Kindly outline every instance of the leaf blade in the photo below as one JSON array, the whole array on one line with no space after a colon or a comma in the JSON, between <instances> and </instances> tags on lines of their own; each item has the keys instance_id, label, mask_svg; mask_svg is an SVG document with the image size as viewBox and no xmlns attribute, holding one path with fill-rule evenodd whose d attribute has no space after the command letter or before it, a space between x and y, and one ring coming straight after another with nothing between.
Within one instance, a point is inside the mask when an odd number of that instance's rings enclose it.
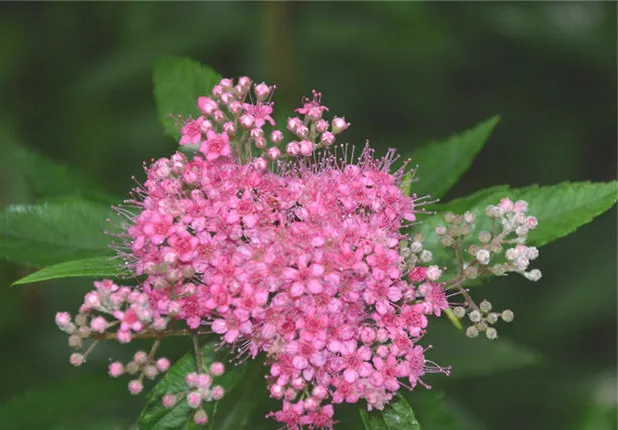
<instances>
[{"instance_id":1,"label":"leaf blade","mask_svg":"<svg viewBox=\"0 0 618 430\"><path fill-rule=\"evenodd\" d=\"M106 205L75 199L69 199L26 205L9 205L0 214L0 258L33 266L44 266L77 259L104 256L114 254L109 245L111 240L103 233L110 227L106 221L114 214Z\"/></svg>"},{"instance_id":2,"label":"leaf blade","mask_svg":"<svg viewBox=\"0 0 618 430\"><path fill-rule=\"evenodd\" d=\"M174 407L167 409L162 406L161 399L167 393L177 394L186 391L185 376L196 369L195 356L191 353L187 353L174 364L148 395L148 400L141 413L138 421L140 430L167 430L183 428L199 428L193 423L192 416L194 410L190 408L186 401L178 401ZM215 378L214 384L221 385L228 394L236 386L241 379L246 369L245 364L229 369L219 378ZM219 359L215 351L215 342L204 344L201 349L205 364ZM208 402L204 404L210 422L214 421L214 417L218 402Z\"/></svg>"},{"instance_id":3,"label":"leaf blade","mask_svg":"<svg viewBox=\"0 0 618 430\"><path fill-rule=\"evenodd\" d=\"M166 134L176 140L180 138L179 128L176 124L177 115L181 115L183 118L194 117L200 113L196 105L198 97L209 94L213 86L222 78L212 69L188 58L174 57L164 57L155 64L153 80L154 84L154 94L160 121L164 128Z\"/></svg>"},{"instance_id":4,"label":"leaf blade","mask_svg":"<svg viewBox=\"0 0 618 430\"><path fill-rule=\"evenodd\" d=\"M415 182L410 191L420 195L428 194L434 197L440 197L446 194L471 165L474 159L482 148L499 121L499 116L494 116L470 129L441 141L429 143L414 151L411 155L412 161L419 165L418 170L419 181Z\"/></svg>"},{"instance_id":5,"label":"leaf blade","mask_svg":"<svg viewBox=\"0 0 618 430\"><path fill-rule=\"evenodd\" d=\"M402 395L397 395L390 403L386 405L383 411L377 411L369 412L362 408L359 409L364 426L366 430L421 430L421 426L407 400Z\"/></svg>"},{"instance_id":6,"label":"leaf blade","mask_svg":"<svg viewBox=\"0 0 618 430\"><path fill-rule=\"evenodd\" d=\"M118 260L114 260L114 257L95 257L92 258L68 261L47 267L21 278L13 283L12 286L39 282L56 279L76 277L118 277L122 271L122 262Z\"/></svg>"}]
</instances>

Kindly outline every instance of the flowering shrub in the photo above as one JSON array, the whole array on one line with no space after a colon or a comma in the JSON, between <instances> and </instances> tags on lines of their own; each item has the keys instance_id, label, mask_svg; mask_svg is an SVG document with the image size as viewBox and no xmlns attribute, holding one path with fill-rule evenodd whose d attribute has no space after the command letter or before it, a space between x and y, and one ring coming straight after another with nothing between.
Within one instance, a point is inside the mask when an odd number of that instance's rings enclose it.
<instances>
[{"instance_id":1,"label":"flowering shrub","mask_svg":"<svg viewBox=\"0 0 618 430\"><path fill-rule=\"evenodd\" d=\"M337 427L337 404L360 404L366 428L379 428L375 420L405 420L414 429L417 424L401 392L429 386L432 373L450 374L451 367L432 362L430 347L423 339L437 319L445 315L471 339L480 335L496 341L498 321L512 322L512 310L495 311L488 300L474 301L467 284L514 272L532 281L539 281L542 272L529 266L540 255L536 247L567 233L592 217L574 210L533 237L544 225L533 215L547 213L543 205L550 205L559 188L529 192L502 189L453 204L437 215L430 195L415 195L415 169L392 150L379 157L368 144L358 147L343 142L341 135L350 125L344 117L330 116L317 91L301 105L280 129L274 120L274 87L244 78L218 80L209 93L194 94L199 115L174 117L180 151L145 165L146 179L116 211L111 233L117 257L95 266L87 275L108 275L111 266L113 278L96 281L74 317L63 311L56 315L56 325L69 335L69 345L76 350L68 361L79 367L102 340L113 340L125 344L135 339L154 339L150 351L137 350L129 362L113 361L108 365L111 378L129 375L128 389L131 394L142 393L145 381L168 373L154 390L140 419L140 428L180 428L190 420L201 426L213 421L217 403L241 381L245 361L263 360L268 395L280 403L268 416L287 429ZM168 358L157 356L160 344L169 336L191 336L194 352L173 365ZM32 275L21 282L73 275L70 263ZM615 192L594 210L598 214L615 202ZM536 203L530 215L527 195ZM186 62L173 63L182 70Z\"/></svg>"}]
</instances>

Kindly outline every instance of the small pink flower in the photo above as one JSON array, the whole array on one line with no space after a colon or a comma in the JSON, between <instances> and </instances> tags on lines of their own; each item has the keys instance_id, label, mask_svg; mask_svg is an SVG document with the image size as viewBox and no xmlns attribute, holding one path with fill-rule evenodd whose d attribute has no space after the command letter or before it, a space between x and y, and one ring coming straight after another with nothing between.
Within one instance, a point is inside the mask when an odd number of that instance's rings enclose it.
<instances>
[{"instance_id":1,"label":"small pink flower","mask_svg":"<svg viewBox=\"0 0 618 430\"><path fill-rule=\"evenodd\" d=\"M202 136L202 125L205 119L202 115L198 118L193 120L189 120L182 128L181 133L180 145L195 144L200 143Z\"/></svg>"},{"instance_id":2,"label":"small pink flower","mask_svg":"<svg viewBox=\"0 0 618 430\"><path fill-rule=\"evenodd\" d=\"M231 147L229 143L229 138L227 134L218 134L209 130L207 133L207 139L200 145L200 150L206 157L207 161L213 161L221 157L228 157L231 153Z\"/></svg>"}]
</instances>

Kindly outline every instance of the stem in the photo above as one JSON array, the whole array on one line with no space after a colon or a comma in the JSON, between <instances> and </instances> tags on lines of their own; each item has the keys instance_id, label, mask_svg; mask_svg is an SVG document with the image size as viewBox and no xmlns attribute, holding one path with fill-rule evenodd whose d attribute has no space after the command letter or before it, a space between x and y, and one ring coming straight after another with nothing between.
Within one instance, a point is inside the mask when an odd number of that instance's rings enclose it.
<instances>
[{"instance_id":1,"label":"stem","mask_svg":"<svg viewBox=\"0 0 618 430\"><path fill-rule=\"evenodd\" d=\"M203 361L203 359L200 348L198 335L193 335L192 338L196 357L196 361L198 372L199 373L200 373L205 369Z\"/></svg>"},{"instance_id":2,"label":"stem","mask_svg":"<svg viewBox=\"0 0 618 430\"><path fill-rule=\"evenodd\" d=\"M150 330L137 333L133 334L132 337L134 339L152 339L150 338L159 339L164 337L179 336L183 336L196 335L207 334L211 331L197 331L186 329L176 329L178 330L156 331ZM92 334L88 337L98 340L112 340L116 339L116 333L110 333L96 334Z\"/></svg>"}]
</instances>

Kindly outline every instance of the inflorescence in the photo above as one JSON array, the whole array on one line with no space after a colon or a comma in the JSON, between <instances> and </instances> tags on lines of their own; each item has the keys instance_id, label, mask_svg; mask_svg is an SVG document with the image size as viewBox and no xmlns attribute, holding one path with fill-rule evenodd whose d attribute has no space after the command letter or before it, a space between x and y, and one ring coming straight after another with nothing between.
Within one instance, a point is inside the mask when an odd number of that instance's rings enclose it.
<instances>
[{"instance_id":1,"label":"inflorescence","mask_svg":"<svg viewBox=\"0 0 618 430\"><path fill-rule=\"evenodd\" d=\"M451 371L424 358L428 348L420 345L430 318L450 309L461 320L467 315L472 324L465 332L472 338L483 332L492 340L498 336L494 324L500 319L511 322L512 311L494 312L486 299L477 306L463 286L465 280L517 271L532 281L540 278L539 270L526 270L539 251L525 245L526 234L536 226L536 218L525 215L527 204L506 199L486 210L495 231L478 233L478 243L463 247L474 231L475 215L444 214L445 224L435 229L442 245L456 252L458 275L445 280L445 269L432 263L432 251L424 248L422 235L409 233L424 200L401 191L409 163L391 173L397 154L392 150L379 159L367 145L356 156L352 146L335 144L336 136L350 126L343 117L323 118L328 109L321 104L321 94L314 92L287 122L285 131L274 128L272 95L274 87L242 77L237 80L222 79L209 96L196 100L203 115L183 122L180 143L189 154L179 152L146 165L147 179L117 211L127 220L124 232L116 237L115 247L133 276L140 280L136 286L120 286L110 280L97 281L74 318L64 312L56 314L56 324L69 335L69 345L81 352L72 353L70 363L81 366L97 343L110 338L126 344L135 338L155 338L151 351L138 351L129 363L111 362L109 376L133 375L128 388L133 395L142 392L144 379L153 379L170 368L169 359L155 356L160 343L165 336L192 336L199 370L186 375L186 391L163 396L163 406L169 408L184 400L195 410L194 419L199 425L209 420L202 404L222 398L225 390L215 381L226 370L223 362L202 363L198 336L212 333L241 360L264 355L270 397L282 400L281 409L268 414L287 428L333 428L335 404L365 402L368 409L383 409L401 387L411 390L418 384L426 386L425 374Z\"/></svg>"}]
</instances>

